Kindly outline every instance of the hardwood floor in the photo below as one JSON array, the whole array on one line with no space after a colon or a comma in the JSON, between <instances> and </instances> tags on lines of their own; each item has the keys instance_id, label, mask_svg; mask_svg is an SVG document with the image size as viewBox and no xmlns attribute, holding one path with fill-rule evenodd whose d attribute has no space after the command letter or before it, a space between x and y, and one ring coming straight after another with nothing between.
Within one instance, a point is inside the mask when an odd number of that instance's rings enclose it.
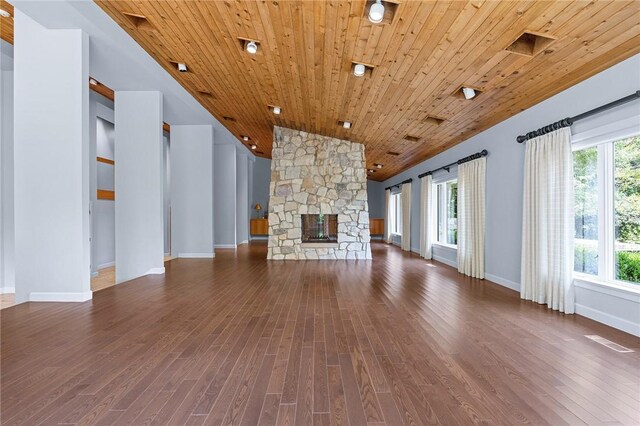
<instances>
[{"instance_id":1,"label":"hardwood floor","mask_svg":"<svg viewBox=\"0 0 640 426\"><path fill-rule=\"evenodd\" d=\"M376 242L373 246L374 261L335 261L267 262L265 245L242 246L238 251L220 251L214 260L175 259L166 264L166 276L148 276L96 292L92 301L81 303L25 303L1 311L1 424L302 424L466 424L470 423L515 424L640 424L640 340L577 315L566 316L520 299L518 294L494 284L465 277L448 267ZM597 334L636 351L620 354L583 336Z\"/></svg>"}]
</instances>

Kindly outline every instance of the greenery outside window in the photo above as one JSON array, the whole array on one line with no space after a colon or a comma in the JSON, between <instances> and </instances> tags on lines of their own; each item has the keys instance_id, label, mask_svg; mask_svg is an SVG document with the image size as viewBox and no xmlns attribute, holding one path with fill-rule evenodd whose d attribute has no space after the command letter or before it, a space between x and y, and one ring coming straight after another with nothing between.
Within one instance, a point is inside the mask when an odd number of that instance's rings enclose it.
<instances>
[{"instance_id":1,"label":"greenery outside window","mask_svg":"<svg viewBox=\"0 0 640 426\"><path fill-rule=\"evenodd\" d=\"M437 227L436 240L439 244L457 247L457 180L451 180L446 182L435 184L434 196L436 197L436 202L434 203L437 207Z\"/></svg>"},{"instance_id":2,"label":"greenery outside window","mask_svg":"<svg viewBox=\"0 0 640 426\"><path fill-rule=\"evenodd\" d=\"M575 271L595 276L602 281L613 281L640 286L640 134L632 137L611 141L574 151L575 230Z\"/></svg>"}]
</instances>

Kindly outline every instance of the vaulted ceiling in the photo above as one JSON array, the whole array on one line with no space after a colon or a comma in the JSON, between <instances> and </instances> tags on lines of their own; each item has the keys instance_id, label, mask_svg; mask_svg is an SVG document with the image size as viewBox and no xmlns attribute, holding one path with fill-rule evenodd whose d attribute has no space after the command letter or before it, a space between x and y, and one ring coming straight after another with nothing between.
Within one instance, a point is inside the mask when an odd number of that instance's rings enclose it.
<instances>
[{"instance_id":1,"label":"vaulted ceiling","mask_svg":"<svg viewBox=\"0 0 640 426\"><path fill-rule=\"evenodd\" d=\"M403 1L393 4L385 2L387 11L383 24L372 24L366 17L368 1L243 1L169 1L165 0L121 1L99 0L98 4L238 138L249 135L260 156L270 157L273 126L278 125L365 143L368 166L385 165L369 177L381 181L438 153L640 51L640 1ZM367 64L373 69L357 79L351 70L354 62ZM242 49L246 39L259 42L258 54L252 55ZM463 86L475 88L479 95L468 101L458 91ZM179 73L175 65L179 62L187 63L188 73ZM268 105L281 106L282 114L274 115ZM351 130L340 127L339 121L352 121Z\"/></svg>"}]
</instances>

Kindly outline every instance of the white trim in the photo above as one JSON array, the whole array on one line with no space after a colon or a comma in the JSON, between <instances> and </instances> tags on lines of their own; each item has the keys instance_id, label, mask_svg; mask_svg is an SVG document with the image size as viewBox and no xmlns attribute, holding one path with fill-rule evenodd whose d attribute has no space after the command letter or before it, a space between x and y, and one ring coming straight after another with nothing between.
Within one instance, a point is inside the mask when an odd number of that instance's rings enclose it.
<instances>
[{"instance_id":1,"label":"white trim","mask_svg":"<svg viewBox=\"0 0 640 426\"><path fill-rule=\"evenodd\" d=\"M248 244L248 240L244 240L240 242L239 241L238 245Z\"/></svg>"},{"instance_id":2,"label":"white trim","mask_svg":"<svg viewBox=\"0 0 640 426\"><path fill-rule=\"evenodd\" d=\"M447 249L451 251L457 251L457 245L453 245L435 241L436 242L432 242L433 247L434 246L436 246L439 248Z\"/></svg>"},{"instance_id":3,"label":"white trim","mask_svg":"<svg viewBox=\"0 0 640 426\"><path fill-rule=\"evenodd\" d=\"M99 276L99 272L98 271L94 271L91 273L91 277L94 278L98 276Z\"/></svg>"},{"instance_id":4,"label":"white trim","mask_svg":"<svg viewBox=\"0 0 640 426\"><path fill-rule=\"evenodd\" d=\"M434 255L432 255L432 260L434 260L452 267L457 269L457 262L453 261L450 260L440 256Z\"/></svg>"},{"instance_id":5,"label":"white trim","mask_svg":"<svg viewBox=\"0 0 640 426\"><path fill-rule=\"evenodd\" d=\"M181 258L214 258L216 254L212 253L178 253L178 257Z\"/></svg>"},{"instance_id":6,"label":"white trim","mask_svg":"<svg viewBox=\"0 0 640 426\"><path fill-rule=\"evenodd\" d=\"M102 269L110 267L115 266L115 261L111 261L103 264L98 265L97 269L99 270Z\"/></svg>"},{"instance_id":7,"label":"white trim","mask_svg":"<svg viewBox=\"0 0 640 426\"><path fill-rule=\"evenodd\" d=\"M216 244L215 243L214 248L227 249L235 249L238 247L234 244Z\"/></svg>"},{"instance_id":8,"label":"white trim","mask_svg":"<svg viewBox=\"0 0 640 426\"><path fill-rule=\"evenodd\" d=\"M630 137L640 133L640 123L637 116L632 116L584 131L572 135L572 150L575 151L591 147L596 145Z\"/></svg>"},{"instance_id":9,"label":"white trim","mask_svg":"<svg viewBox=\"0 0 640 426\"><path fill-rule=\"evenodd\" d=\"M15 293L15 287L0 287L0 294L10 294Z\"/></svg>"},{"instance_id":10,"label":"white trim","mask_svg":"<svg viewBox=\"0 0 640 426\"><path fill-rule=\"evenodd\" d=\"M495 275L487 273L485 273L485 279L492 282L520 293L520 284L516 282L511 281Z\"/></svg>"},{"instance_id":11,"label":"white trim","mask_svg":"<svg viewBox=\"0 0 640 426\"><path fill-rule=\"evenodd\" d=\"M574 277L574 283L576 287L581 288L615 297L631 301L640 304L640 289L634 289L612 283L608 283L600 281L595 278L586 277L581 274L580 276Z\"/></svg>"},{"instance_id":12,"label":"white trim","mask_svg":"<svg viewBox=\"0 0 640 426\"><path fill-rule=\"evenodd\" d=\"M166 273L165 272L165 268L163 267L161 268L152 268L149 270L144 274L143 275L162 274Z\"/></svg>"},{"instance_id":13,"label":"white trim","mask_svg":"<svg viewBox=\"0 0 640 426\"><path fill-rule=\"evenodd\" d=\"M598 322L623 331L634 335L640 337L640 324L635 323L612 315L586 306L579 304L575 304L575 313Z\"/></svg>"},{"instance_id":14,"label":"white trim","mask_svg":"<svg viewBox=\"0 0 640 426\"><path fill-rule=\"evenodd\" d=\"M33 292L29 294L28 300L31 302L82 302L87 301L92 299L92 290L87 292L70 293L62 292Z\"/></svg>"}]
</instances>

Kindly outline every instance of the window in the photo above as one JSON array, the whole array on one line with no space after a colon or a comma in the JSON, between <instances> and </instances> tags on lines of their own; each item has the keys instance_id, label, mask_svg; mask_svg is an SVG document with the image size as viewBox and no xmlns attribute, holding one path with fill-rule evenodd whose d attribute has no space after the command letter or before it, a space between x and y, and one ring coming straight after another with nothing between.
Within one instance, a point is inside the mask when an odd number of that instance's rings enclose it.
<instances>
[{"instance_id":1,"label":"window","mask_svg":"<svg viewBox=\"0 0 640 426\"><path fill-rule=\"evenodd\" d=\"M437 231L436 235L438 243L451 246L457 246L457 180L446 181L435 185L434 195L436 199L435 205L437 206Z\"/></svg>"},{"instance_id":2,"label":"window","mask_svg":"<svg viewBox=\"0 0 640 426\"><path fill-rule=\"evenodd\" d=\"M391 229L391 234L402 235L402 208L401 193L391 194L390 200L391 206L391 215L390 219Z\"/></svg>"},{"instance_id":3,"label":"window","mask_svg":"<svg viewBox=\"0 0 640 426\"><path fill-rule=\"evenodd\" d=\"M640 281L640 134L633 137L610 141L575 151L574 156L575 230L575 271L595 276L604 281L616 281L638 285Z\"/></svg>"}]
</instances>

